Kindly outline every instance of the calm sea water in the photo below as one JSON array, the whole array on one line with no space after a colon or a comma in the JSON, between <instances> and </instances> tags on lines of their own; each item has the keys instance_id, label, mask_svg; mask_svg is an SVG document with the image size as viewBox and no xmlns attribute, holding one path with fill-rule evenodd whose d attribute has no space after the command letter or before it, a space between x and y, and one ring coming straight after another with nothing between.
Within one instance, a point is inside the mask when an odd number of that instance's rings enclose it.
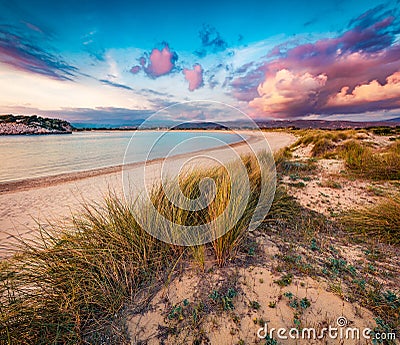
<instances>
[{"instance_id":1,"label":"calm sea water","mask_svg":"<svg viewBox=\"0 0 400 345\"><path fill-rule=\"evenodd\" d=\"M80 132L67 135L19 136L6 136L0 137L0 182L19 180L36 177L54 175L62 173L81 171L103 167L119 165L124 162L124 155L129 144L127 152L127 162L135 162L146 161L148 150L153 147L149 159L164 157L168 154L174 154L185 153L229 144L242 140L238 135L226 133L206 132L169 132L157 141L161 133L154 131L137 132L130 143L133 132L112 132Z\"/></svg>"}]
</instances>

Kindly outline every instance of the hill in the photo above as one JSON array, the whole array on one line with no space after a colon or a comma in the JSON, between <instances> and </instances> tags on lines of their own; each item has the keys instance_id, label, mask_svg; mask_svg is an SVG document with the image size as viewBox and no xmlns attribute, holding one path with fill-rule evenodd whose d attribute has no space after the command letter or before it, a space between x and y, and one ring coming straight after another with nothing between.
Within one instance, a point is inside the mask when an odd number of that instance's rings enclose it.
<instances>
[{"instance_id":1,"label":"hill","mask_svg":"<svg viewBox=\"0 0 400 345\"><path fill-rule=\"evenodd\" d=\"M0 135L11 135L34 134L67 134L71 133L74 128L69 122L63 120L51 118L45 118L35 115L30 116L18 115L13 115L0 115Z\"/></svg>"}]
</instances>

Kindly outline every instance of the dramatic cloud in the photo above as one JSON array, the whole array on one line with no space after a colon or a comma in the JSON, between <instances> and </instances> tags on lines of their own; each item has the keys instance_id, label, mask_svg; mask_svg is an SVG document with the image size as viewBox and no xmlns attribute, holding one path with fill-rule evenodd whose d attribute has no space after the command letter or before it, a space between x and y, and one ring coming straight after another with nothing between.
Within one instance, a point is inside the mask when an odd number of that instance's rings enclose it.
<instances>
[{"instance_id":1,"label":"dramatic cloud","mask_svg":"<svg viewBox=\"0 0 400 345\"><path fill-rule=\"evenodd\" d=\"M228 45L226 41L222 38L219 32L213 27L209 25L203 25L202 29L199 31L199 35L201 42L201 48L194 53L200 57L204 57L208 52L214 53L222 51L226 49Z\"/></svg>"},{"instance_id":2,"label":"dramatic cloud","mask_svg":"<svg viewBox=\"0 0 400 345\"><path fill-rule=\"evenodd\" d=\"M322 74L315 76L308 73L300 74L296 75L285 69L277 72L274 78L270 78L258 87L259 98L256 98L250 102L250 106L254 107L264 112L267 112L272 115L280 116L288 111L294 110L299 107L312 110L318 98L319 92L326 83L327 79L326 75Z\"/></svg>"},{"instance_id":3,"label":"dramatic cloud","mask_svg":"<svg viewBox=\"0 0 400 345\"><path fill-rule=\"evenodd\" d=\"M194 64L192 70L184 68L183 73L185 75L185 79L189 82L189 90L191 91L195 91L193 90L197 89L203 85L203 70L200 64Z\"/></svg>"},{"instance_id":4,"label":"dramatic cloud","mask_svg":"<svg viewBox=\"0 0 400 345\"><path fill-rule=\"evenodd\" d=\"M237 99L249 101L250 105L264 112L258 115L273 116L274 111L280 113L282 117L296 117L311 114L356 113L366 109L370 111L397 108L399 104L392 101L391 97L383 97L382 93L388 93L393 85L387 78L400 70L400 45L397 37L400 32L399 25L391 13L383 12L383 8L379 7L362 15L351 22L352 28L337 37L318 40L314 43L296 45L292 43L277 46L266 56L266 60L253 66L243 66L243 70L248 70L245 74L234 79L231 83L233 94ZM275 85L282 74L283 69L286 82L288 77L296 81L292 86L298 86L297 92L294 87L289 92L297 93L299 98L310 100L302 102L282 94L282 90ZM328 77L324 83L312 91L312 97L308 99L308 91L304 89L298 78L309 74L311 78L323 75ZM365 91L368 84L368 90L379 89L379 101L370 93L367 99ZM368 108L362 102L350 102L351 97L360 100L359 92L364 94L364 103L369 102ZM385 84L392 85L384 89L377 87ZM356 89L362 85L365 87Z\"/></svg>"},{"instance_id":5,"label":"dramatic cloud","mask_svg":"<svg viewBox=\"0 0 400 345\"><path fill-rule=\"evenodd\" d=\"M256 69L252 70L242 77L236 77L230 84L233 91L233 96L237 99L241 101L250 101L258 96L257 87L263 82L265 78L265 72L261 67Z\"/></svg>"},{"instance_id":6,"label":"dramatic cloud","mask_svg":"<svg viewBox=\"0 0 400 345\"><path fill-rule=\"evenodd\" d=\"M390 101L395 106L400 107L400 72L397 72L387 77L385 85L380 84L376 79L366 84L356 86L350 94L348 86L344 86L339 93L329 98L327 106L331 107L356 106L369 102L375 102Z\"/></svg>"},{"instance_id":7,"label":"dramatic cloud","mask_svg":"<svg viewBox=\"0 0 400 345\"><path fill-rule=\"evenodd\" d=\"M175 66L176 61L178 60L178 56L176 52L170 50L169 46L166 43L160 51L158 48L154 48L151 52L149 56L147 62L145 57L140 57L140 66L136 65L131 68L130 72L134 74L138 73L140 71L141 67L147 75L152 78L156 78L167 74L171 72Z\"/></svg>"},{"instance_id":8,"label":"dramatic cloud","mask_svg":"<svg viewBox=\"0 0 400 345\"><path fill-rule=\"evenodd\" d=\"M8 26L0 26L0 62L19 70L42 75L60 80L71 80L75 75L77 71L76 67L70 65L54 54L43 49L33 43L32 38L28 39L17 33L15 28Z\"/></svg>"}]
</instances>

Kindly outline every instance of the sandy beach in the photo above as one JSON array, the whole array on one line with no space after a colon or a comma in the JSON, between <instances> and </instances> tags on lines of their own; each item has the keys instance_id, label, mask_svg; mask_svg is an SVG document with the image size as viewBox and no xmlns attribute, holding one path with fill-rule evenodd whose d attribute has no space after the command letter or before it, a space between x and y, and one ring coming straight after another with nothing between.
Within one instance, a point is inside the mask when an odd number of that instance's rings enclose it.
<instances>
[{"instance_id":1,"label":"sandy beach","mask_svg":"<svg viewBox=\"0 0 400 345\"><path fill-rule=\"evenodd\" d=\"M16 237L29 238L37 232L38 224L45 224L49 221L54 224L58 224L64 221L86 201L100 201L105 194L110 190L123 195L122 173L122 166L112 167L88 171L27 180L20 182L4 184L0 185L0 243L2 255L7 252L15 246ZM164 159L159 159L146 163L146 177L149 182L157 180L157 175L163 164L173 168L182 166L194 156L199 156L195 161L191 161L189 165L205 166L212 164L206 156L207 154L225 164L231 157L228 153L232 147L237 154L244 154L250 151L249 144L254 150L262 149L265 136L273 152L294 142L295 137L287 133L241 131L237 133L247 136L247 142L242 142L230 145L230 148L222 147L173 156L164 162ZM129 166L129 173L134 175L142 170L144 163L136 163Z\"/></svg>"}]
</instances>

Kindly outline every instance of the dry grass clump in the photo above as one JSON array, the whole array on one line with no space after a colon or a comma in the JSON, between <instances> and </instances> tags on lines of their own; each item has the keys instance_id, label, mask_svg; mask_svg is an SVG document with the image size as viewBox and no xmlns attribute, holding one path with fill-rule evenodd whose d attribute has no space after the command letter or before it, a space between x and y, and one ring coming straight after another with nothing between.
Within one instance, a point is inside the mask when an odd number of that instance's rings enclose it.
<instances>
[{"instance_id":1,"label":"dry grass clump","mask_svg":"<svg viewBox=\"0 0 400 345\"><path fill-rule=\"evenodd\" d=\"M341 218L341 222L345 225L346 229L354 234L364 238L371 238L391 244L400 244L400 196L398 195L390 198L385 198L376 205L350 211Z\"/></svg>"},{"instance_id":2,"label":"dry grass clump","mask_svg":"<svg viewBox=\"0 0 400 345\"><path fill-rule=\"evenodd\" d=\"M166 196L166 189L170 188L176 193L172 183L167 185L165 190L155 185L151 199L158 212L157 218L150 211L150 206L139 198L130 203L111 194L102 204L86 204L82 213L73 216L69 227L53 226L51 230L41 229L40 235L35 241L23 241L17 254L1 262L0 271L0 343L20 344L123 344L127 342L122 314L126 306L135 304L140 299L143 306L158 282L166 281L181 258L189 259L190 252L183 247L165 243L148 234L140 224L159 229L162 235L175 239L183 234L173 234L179 225L213 224L211 220L221 216L228 204L231 208L218 225L211 225L208 229L217 235L230 230L207 245L214 252L216 262L221 265L234 256L245 237L248 228L254 214L264 210L257 208L261 193L261 170L258 162L253 156L241 158L245 168L240 171L233 162L231 169L235 174L236 187L231 186L231 178L224 167L189 173L179 178L178 185L182 192L179 196L198 201L199 209L187 210L173 206ZM201 262L204 258L205 244L192 248L192 258ZM274 187L275 172L272 166L265 182L267 189ZM166 228L159 220L165 216L177 226ZM211 200L198 198L203 194L215 192L215 197ZM258 158L272 164L272 157L265 154ZM203 183L204 177L212 178L215 184ZM140 222L135 216L139 210L142 217ZM248 177L249 182L246 195L245 188ZM233 198L233 187L236 191Z\"/></svg>"},{"instance_id":3,"label":"dry grass clump","mask_svg":"<svg viewBox=\"0 0 400 345\"><path fill-rule=\"evenodd\" d=\"M297 142L292 145L295 147L301 145L305 145L314 144L318 141L322 139L326 139L336 143L342 141L356 137L357 131L353 130L314 130L308 129L306 130L300 130L297 134L301 135Z\"/></svg>"},{"instance_id":4,"label":"dry grass clump","mask_svg":"<svg viewBox=\"0 0 400 345\"><path fill-rule=\"evenodd\" d=\"M356 138L358 133L354 130L312 130L302 130L297 133L301 136L292 146L292 149L301 145L305 146L313 145L311 152L313 157L322 157L327 158L326 156L333 153L338 144L344 141L351 139Z\"/></svg>"},{"instance_id":5,"label":"dry grass clump","mask_svg":"<svg viewBox=\"0 0 400 345\"><path fill-rule=\"evenodd\" d=\"M313 157L332 158L343 158L348 169L354 174L365 178L379 180L396 180L400 179L400 141L395 141L387 147L374 149L361 141L366 138L359 135L365 135L366 131L346 130L333 131L321 130L304 130L298 132L301 136L298 140L291 148L295 148L301 145L312 145L311 153ZM377 129L370 129L374 133L382 133L378 127ZM390 129L390 133L398 129Z\"/></svg>"},{"instance_id":6,"label":"dry grass clump","mask_svg":"<svg viewBox=\"0 0 400 345\"><path fill-rule=\"evenodd\" d=\"M280 167L282 163L284 163L288 160L293 156L290 148L288 147L286 147L281 149L274 154L274 159L277 170L279 170Z\"/></svg>"},{"instance_id":7,"label":"dry grass clump","mask_svg":"<svg viewBox=\"0 0 400 345\"><path fill-rule=\"evenodd\" d=\"M336 147L332 140L325 138L321 138L316 141L311 151L313 157L319 157L324 156L327 152L331 151Z\"/></svg>"},{"instance_id":8,"label":"dry grass clump","mask_svg":"<svg viewBox=\"0 0 400 345\"><path fill-rule=\"evenodd\" d=\"M214 239L211 243L216 260L219 265L223 265L227 260L235 256L237 250L240 245L252 219L254 214L261 213L270 206L262 203L269 201L264 195L260 197L263 188L263 193L273 193L275 173L272 157L266 154L262 154L257 157L272 169L264 172L265 176L263 180L258 160L253 156L242 157L240 162L234 162L230 166L194 171L180 177L179 184L179 191L173 184L167 185L163 188L157 187L153 190L152 197L153 204L159 214L177 224L188 226L202 226L206 224L206 236L212 235ZM207 242L207 238L201 239L205 232L194 228L188 233L176 227L166 231L172 242L176 238L183 243L202 243ZM186 198L194 202L196 210L189 210L176 205L185 205ZM152 228L163 228L154 217L149 220ZM195 247L194 256L201 260L202 247ZM214 185L207 183L206 179L214 181ZM244 171L238 168L243 163ZM175 202L171 204L171 196ZM213 195L212 201L208 196Z\"/></svg>"},{"instance_id":9,"label":"dry grass clump","mask_svg":"<svg viewBox=\"0 0 400 345\"><path fill-rule=\"evenodd\" d=\"M119 329L120 334L112 331L125 305L132 302L134 298L142 289L146 289L152 281L156 272L166 273L175 259L174 248L154 239L139 227L132 215L128 206L115 197L110 196L102 205L87 205L82 213L74 217L70 228L63 228L56 226L50 231L41 230L41 237L32 242L21 243L20 253L4 262L0 272L0 303L1 313L0 342L12 344L75 344L103 342L121 344L124 338L123 329Z\"/></svg>"},{"instance_id":10,"label":"dry grass clump","mask_svg":"<svg viewBox=\"0 0 400 345\"><path fill-rule=\"evenodd\" d=\"M378 150L375 150L354 140L345 143L342 147L338 149L338 153L344 160L348 169L355 174L366 178L380 180L396 180L400 179L400 142L395 142L386 148Z\"/></svg>"}]
</instances>

